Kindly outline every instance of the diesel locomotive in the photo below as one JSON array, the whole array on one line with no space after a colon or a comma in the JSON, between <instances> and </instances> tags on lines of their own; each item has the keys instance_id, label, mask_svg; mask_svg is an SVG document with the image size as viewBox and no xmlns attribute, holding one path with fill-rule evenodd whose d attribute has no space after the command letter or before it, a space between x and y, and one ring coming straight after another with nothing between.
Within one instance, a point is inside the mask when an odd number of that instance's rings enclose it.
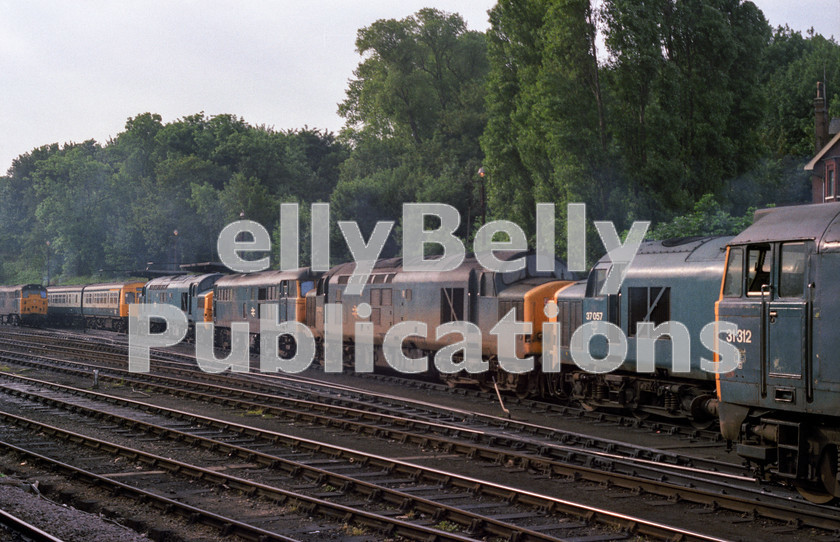
<instances>
[{"instance_id":1,"label":"diesel locomotive","mask_svg":"<svg viewBox=\"0 0 840 542\"><path fill-rule=\"evenodd\" d=\"M602 294L603 287L614 266L608 258L602 258L591 269L587 280L558 290L554 299L558 309L557 321L563 325L560 348L565 369L551 388L555 395L574 400L589 409L625 409L643 418L653 414L663 417L688 419L697 427L707 427L714 422L716 412L715 375L701 369L701 357L711 358L713 353L703 350L700 331L715 320L714 305L719 296L727 245L732 237L692 237L642 243L632 263L628 266L619 290L615 295ZM571 360L571 338L576 329L589 322L608 322L619 328L626 339L627 351L624 363L613 372L597 374L579 369ZM652 367L639 366L639 358L642 324L659 325L672 322L670 333L652 337ZM604 358L608 354L606 340L593 340L586 346L593 358Z\"/></svg>"},{"instance_id":2,"label":"diesel locomotive","mask_svg":"<svg viewBox=\"0 0 840 542\"><path fill-rule=\"evenodd\" d=\"M47 293L44 287L35 284L0 287L0 324L24 325L40 327L46 321L48 303L47 298Z\"/></svg>"},{"instance_id":3,"label":"diesel locomotive","mask_svg":"<svg viewBox=\"0 0 840 542\"><path fill-rule=\"evenodd\" d=\"M776 477L791 481L811 500L826 502L840 496L840 475L838 469L840 450L840 334L837 330L840 311L840 203L821 204L770 209L757 212L753 224L729 242L726 269L720 296L715 308L718 320L736 323L739 330L725 338L740 349L741 359L734 371L718 375L719 416L722 436L737 443L736 452Z\"/></svg>"},{"instance_id":4,"label":"diesel locomotive","mask_svg":"<svg viewBox=\"0 0 840 542\"><path fill-rule=\"evenodd\" d=\"M467 257L452 271L430 272L406 271L400 258L380 260L375 264L361 295L348 295L347 288L355 264L349 263L334 267L318 279L316 288L306 296L306 324L312 329L317 343L322 345L325 337L325 304L337 304L341 306L342 335L346 338L343 346L345 362L349 365L353 360L355 322L362 320L372 323L374 366L388 369L382 346L387 333L393 326L402 322L422 322L426 327L426 335L416 334L403 343L402 350L411 358L433 357L436 352L462 339L457 332L438 337L435 331L439 326L452 322L469 322L481 336L480 346L482 356L488 363L490 369L477 374L436 372L431 363L428 368L434 376L451 385L475 384L483 388L496 387L522 395L542 395L547 381L541 375L537 360L535 370L518 375L502 370L498 363L497 339L490 331L504 316L513 311L517 321L531 324L531 332L517 335L515 349L517 358L542 355L542 323L546 321L544 305L552 300L555 291L577 278L557 259L553 271L537 271L536 254L509 251L495 253L499 260L508 262L522 259L524 266L519 271L495 272L484 269L473 255ZM371 309L369 316L360 317L359 308L364 303Z\"/></svg>"},{"instance_id":5,"label":"diesel locomotive","mask_svg":"<svg viewBox=\"0 0 840 542\"><path fill-rule=\"evenodd\" d=\"M188 338L194 337L195 327L195 322L213 322L212 312L213 286L223 275L219 273L209 273L200 275L190 275L186 274L157 277L147 282L142 288L142 302L147 304L156 303L168 304L177 307L187 315L188 323ZM157 329L161 323L153 321L153 326Z\"/></svg>"}]
</instances>

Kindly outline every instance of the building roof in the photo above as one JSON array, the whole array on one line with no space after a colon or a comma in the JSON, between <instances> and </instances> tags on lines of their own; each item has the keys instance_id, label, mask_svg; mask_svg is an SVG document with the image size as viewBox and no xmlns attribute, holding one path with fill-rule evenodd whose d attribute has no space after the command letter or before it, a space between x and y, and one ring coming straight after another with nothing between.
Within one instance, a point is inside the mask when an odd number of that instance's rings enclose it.
<instances>
[{"instance_id":1,"label":"building roof","mask_svg":"<svg viewBox=\"0 0 840 542\"><path fill-rule=\"evenodd\" d=\"M840 133L837 133L813 158L804 168L805 171L813 171L816 165L840 139Z\"/></svg>"}]
</instances>

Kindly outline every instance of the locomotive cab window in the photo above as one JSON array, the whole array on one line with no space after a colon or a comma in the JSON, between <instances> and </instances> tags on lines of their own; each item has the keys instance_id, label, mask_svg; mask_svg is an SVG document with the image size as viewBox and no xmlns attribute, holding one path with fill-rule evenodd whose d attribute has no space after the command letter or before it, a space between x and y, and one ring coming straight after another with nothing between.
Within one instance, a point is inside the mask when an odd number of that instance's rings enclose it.
<instances>
[{"instance_id":1,"label":"locomotive cab window","mask_svg":"<svg viewBox=\"0 0 840 542\"><path fill-rule=\"evenodd\" d=\"M772 253L769 245L760 245L748 247L747 252L746 286L748 295L754 296L761 295L762 286L770 284L772 265Z\"/></svg>"},{"instance_id":2,"label":"locomotive cab window","mask_svg":"<svg viewBox=\"0 0 840 542\"><path fill-rule=\"evenodd\" d=\"M729 257L726 271L724 279L723 294L726 297L741 297L743 288L742 276L743 277L743 248L732 248L729 253Z\"/></svg>"},{"instance_id":3,"label":"locomotive cab window","mask_svg":"<svg viewBox=\"0 0 840 542\"><path fill-rule=\"evenodd\" d=\"M302 281L300 284L300 294L301 296L305 296L308 292L314 288L314 282L312 281Z\"/></svg>"},{"instance_id":4,"label":"locomotive cab window","mask_svg":"<svg viewBox=\"0 0 840 542\"><path fill-rule=\"evenodd\" d=\"M803 297L805 285L805 274L807 257L806 246L805 242L783 243L780 248L780 260L779 297Z\"/></svg>"},{"instance_id":5,"label":"locomotive cab window","mask_svg":"<svg viewBox=\"0 0 840 542\"><path fill-rule=\"evenodd\" d=\"M597 267L593 269L588 276L585 296L589 298L601 296L601 291L606 281L610 267L605 266L603 267Z\"/></svg>"}]
</instances>

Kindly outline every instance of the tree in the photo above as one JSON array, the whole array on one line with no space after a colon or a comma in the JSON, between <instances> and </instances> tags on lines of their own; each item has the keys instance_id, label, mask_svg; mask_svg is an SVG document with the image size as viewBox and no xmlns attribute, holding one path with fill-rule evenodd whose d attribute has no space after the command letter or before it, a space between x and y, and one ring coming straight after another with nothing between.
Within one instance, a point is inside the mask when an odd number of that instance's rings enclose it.
<instances>
[{"instance_id":1,"label":"tree","mask_svg":"<svg viewBox=\"0 0 840 542\"><path fill-rule=\"evenodd\" d=\"M80 144L66 146L59 152L40 162L31 176L39 202L34 213L43 230L47 240L51 240L51 247L62 260L62 272L71 275L86 275L98 270L104 265L104 256L99 233L105 231L105 220L112 201L112 193L109 189L111 169L99 160L101 149L95 141L90 140Z\"/></svg>"},{"instance_id":2,"label":"tree","mask_svg":"<svg viewBox=\"0 0 840 542\"><path fill-rule=\"evenodd\" d=\"M647 238L661 240L673 238L696 236L719 235L736 235L752 224L755 208L748 209L744 216L733 216L722 208L712 194L706 194L696 202L691 212L675 217L670 221L657 224L648 233Z\"/></svg>"},{"instance_id":3,"label":"tree","mask_svg":"<svg viewBox=\"0 0 840 542\"><path fill-rule=\"evenodd\" d=\"M760 11L752 3L739 0L656 0L641 3L629 0L605 0L597 10L589 0L501 0L491 12L489 39L488 126L481 140L490 168L490 202L494 214L532 225L535 201L583 201L591 207L590 216L615 220L625 226L636 217L657 218L684 211L705 193L723 194L729 187L728 182L755 168L762 151L760 133L763 102L759 84L761 58L769 36L769 28ZM595 35L599 29L605 37L608 55L597 52Z\"/></svg>"},{"instance_id":4,"label":"tree","mask_svg":"<svg viewBox=\"0 0 840 542\"><path fill-rule=\"evenodd\" d=\"M354 148L341 169L341 179L332 198L339 218L355 218L344 214L357 207L344 196L351 187L397 196L401 199L386 202L386 207L398 209L402 202L416 200L419 190L426 197L449 197L441 202L453 204L465 216L475 205L472 191L477 170L482 165L482 154L477 141L485 126L484 100L486 72L488 68L484 36L467 30L461 16L424 8L414 15L401 20L381 20L359 31L356 43L359 54L367 56L356 69L339 112L347 121L340 137ZM407 183L413 190L392 190L386 186L377 188L370 183L387 183L396 179L412 179ZM444 184L460 187L452 190L439 190ZM465 227L461 232L466 236L469 230Z\"/></svg>"}]
</instances>

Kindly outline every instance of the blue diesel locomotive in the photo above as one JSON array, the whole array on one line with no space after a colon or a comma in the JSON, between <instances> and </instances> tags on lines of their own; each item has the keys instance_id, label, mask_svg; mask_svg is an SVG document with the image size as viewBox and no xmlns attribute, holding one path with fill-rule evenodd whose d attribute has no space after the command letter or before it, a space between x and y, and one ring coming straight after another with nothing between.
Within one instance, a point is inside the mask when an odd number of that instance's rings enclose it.
<instances>
[{"instance_id":1,"label":"blue diesel locomotive","mask_svg":"<svg viewBox=\"0 0 840 542\"><path fill-rule=\"evenodd\" d=\"M602 258L590 271L587 281L558 291L555 298L559 311L558 321L564 324L561 340L562 360L569 370L564 370L563 382L554 386L555 392L575 400L590 409L627 409L642 418L652 414L670 418L687 418L697 426L707 427L713 423L716 405L714 374L701 370L701 357L711 358L712 354L703 348L700 340L701 330L715 321L714 304L719 296L727 243L732 237L696 237L644 242L630 265L616 294L604 295L602 289L614 265L607 257ZM624 363L614 371L602 374L584 371L571 363L571 334L581 326L590 322L606 322L620 329L627 346ZM641 323L659 326L670 321L681 328L652 338L653 369L638 366ZM596 338L584 346L596 360L608 355L607 341Z\"/></svg>"},{"instance_id":2,"label":"blue diesel locomotive","mask_svg":"<svg viewBox=\"0 0 840 542\"><path fill-rule=\"evenodd\" d=\"M729 242L726 272L716 311L719 320L736 323L739 329L725 338L740 350L741 358L735 370L718 376L721 433L728 440L737 442L737 452L775 476L792 482L811 500L826 502L840 495L838 456L840 452L840 333L836 332L840 314L840 203L821 204L770 209L757 212L753 224Z\"/></svg>"}]
</instances>

